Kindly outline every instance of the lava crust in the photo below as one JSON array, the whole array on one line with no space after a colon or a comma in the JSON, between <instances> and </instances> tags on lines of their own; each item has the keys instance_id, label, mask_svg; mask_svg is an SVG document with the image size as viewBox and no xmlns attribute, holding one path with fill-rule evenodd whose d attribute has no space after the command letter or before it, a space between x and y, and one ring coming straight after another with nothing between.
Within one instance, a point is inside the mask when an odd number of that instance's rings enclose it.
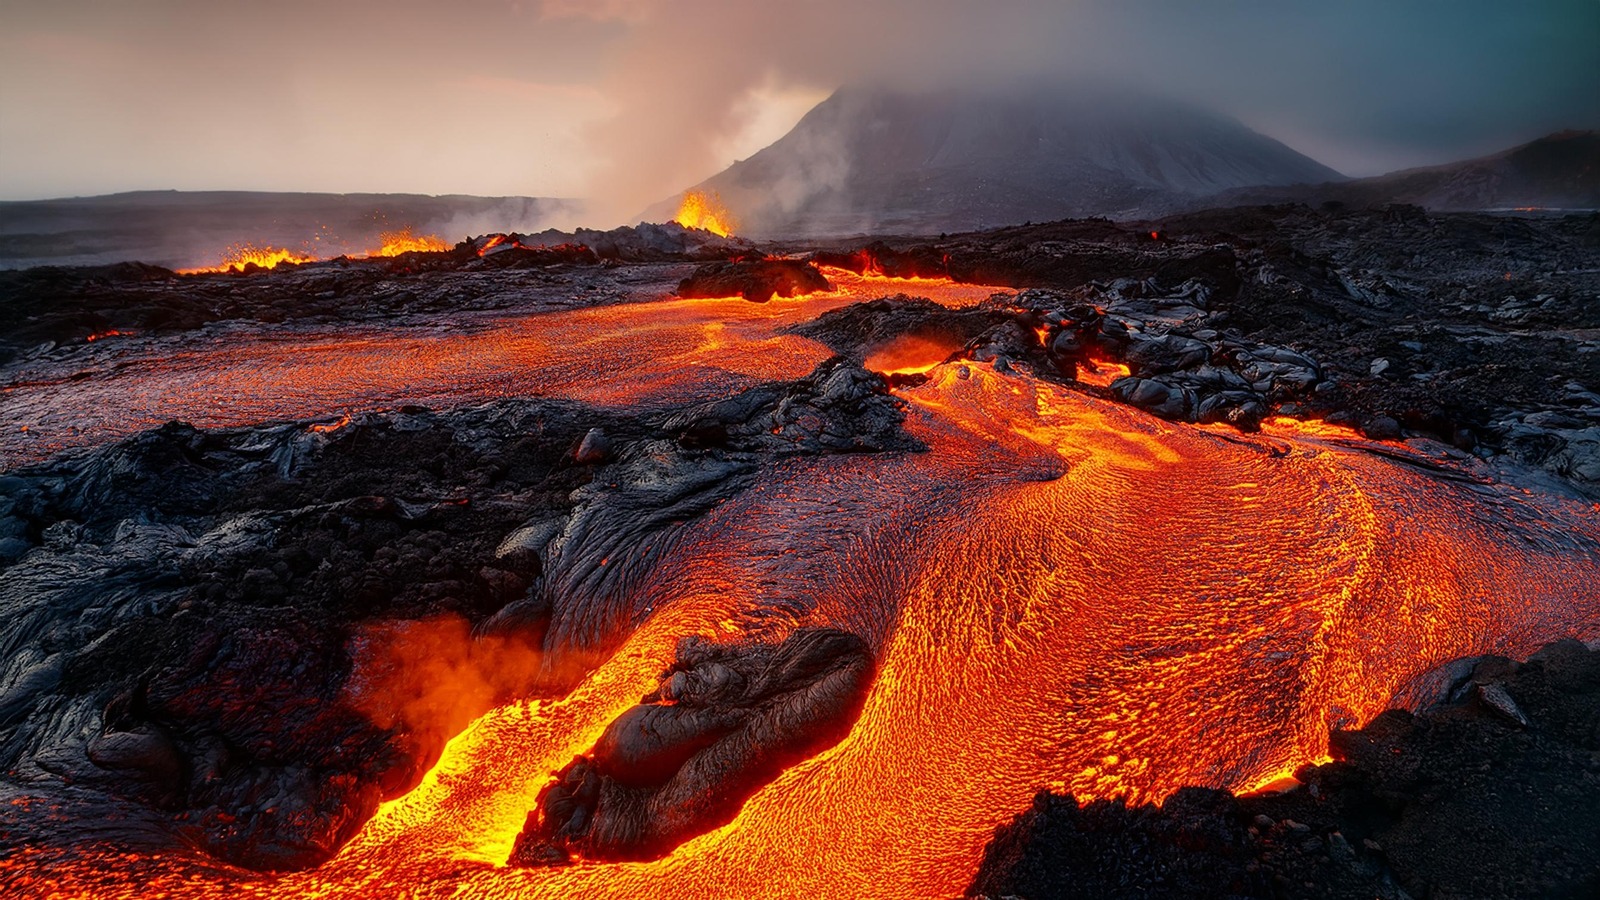
<instances>
[{"instance_id":1,"label":"lava crust","mask_svg":"<svg viewBox=\"0 0 1600 900\"><path fill-rule=\"evenodd\" d=\"M590 859L648 859L660 857L690 837L730 822L748 797L788 766L834 744L851 729L873 679L873 662L868 646L855 635L823 628L801 628L778 644L747 647L717 645L693 636L680 643L675 663L663 675L661 685L608 725L590 754L576 758L542 791L510 858L516 866L566 864L574 853Z\"/></svg>"}]
</instances>

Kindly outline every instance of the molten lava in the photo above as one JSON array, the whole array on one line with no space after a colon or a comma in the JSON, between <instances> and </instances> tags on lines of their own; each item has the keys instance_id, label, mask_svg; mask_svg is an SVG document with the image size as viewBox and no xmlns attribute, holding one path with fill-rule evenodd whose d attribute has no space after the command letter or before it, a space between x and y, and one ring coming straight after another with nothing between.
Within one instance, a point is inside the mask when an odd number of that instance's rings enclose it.
<instances>
[{"instance_id":1,"label":"molten lava","mask_svg":"<svg viewBox=\"0 0 1600 900\"><path fill-rule=\"evenodd\" d=\"M213 266L178 269L178 274L192 274L241 272L252 266L262 269L272 269L281 264L297 264L317 261L316 257L306 253L294 251L284 248L265 247L248 244L240 244L228 249L221 262Z\"/></svg>"},{"instance_id":2,"label":"molten lava","mask_svg":"<svg viewBox=\"0 0 1600 900\"><path fill-rule=\"evenodd\" d=\"M447 251L451 248L445 241L436 235L417 235L409 228L396 231L383 232L380 236L381 246L368 255L376 257L391 257L410 252L440 252Z\"/></svg>"},{"instance_id":3,"label":"molten lava","mask_svg":"<svg viewBox=\"0 0 1600 900\"><path fill-rule=\"evenodd\" d=\"M698 191L689 191L685 195L673 220L684 227L702 229L724 237L730 236L737 229L737 223L716 193L706 193Z\"/></svg>"},{"instance_id":4,"label":"molten lava","mask_svg":"<svg viewBox=\"0 0 1600 900\"><path fill-rule=\"evenodd\" d=\"M1126 364L1120 363L1096 360L1090 360L1088 365L1080 365L1075 376L1079 382L1100 387L1108 387L1114 380L1130 375L1130 369Z\"/></svg>"},{"instance_id":5,"label":"molten lava","mask_svg":"<svg viewBox=\"0 0 1600 900\"><path fill-rule=\"evenodd\" d=\"M864 362L865 368L887 375L906 375L926 373L944 361L961 348L958 342L942 341L933 337L917 335L904 335L893 340L871 353Z\"/></svg>"},{"instance_id":6,"label":"molten lava","mask_svg":"<svg viewBox=\"0 0 1600 900\"><path fill-rule=\"evenodd\" d=\"M270 876L191 864L181 851L147 857L104 850L0 861L9 883L55 895L220 897L891 898L959 895L994 831L1043 787L1091 798L1159 799L1183 784L1252 788L1325 754L1329 729L1368 721L1413 677L1448 659L1488 653L1522 656L1553 637L1600 638L1600 514L1588 505L1438 474L1440 464L1313 427L1254 436L1164 421L1089 394L972 362L928 366L926 383L896 393L907 402L906 430L929 450L769 459L748 488L674 529L668 549L636 555L623 596L590 594L554 562L547 573L576 621L555 621L544 651L554 654L585 612L605 603L632 604L615 650L564 697L504 704L467 725L416 789L385 806L333 860L312 871ZM358 408L401 379L436 379L456 404L522 389L618 405L648 397L717 398L753 379L798 378L830 351L780 329L874 294L871 279L838 277L835 292L779 304L683 300L566 311L508 321L493 331L377 341L342 337L201 351L185 376L133 368L119 377L123 395L160 391L159 415L285 416L315 407ZM596 745L611 724L653 690L683 636L781 638L813 625L859 634L878 664L859 716L841 741L789 767L757 790L731 822L687 841L662 860L508 869L513 843L555 771ZM904 345L875 358L878 365L926 367L943 348ZM67 410L99 399L84 382L42 386ZM989 289L954 285L948 292L976 304ZM214 397L239 398L216 413Z\"/></svg>"}]
</instances>

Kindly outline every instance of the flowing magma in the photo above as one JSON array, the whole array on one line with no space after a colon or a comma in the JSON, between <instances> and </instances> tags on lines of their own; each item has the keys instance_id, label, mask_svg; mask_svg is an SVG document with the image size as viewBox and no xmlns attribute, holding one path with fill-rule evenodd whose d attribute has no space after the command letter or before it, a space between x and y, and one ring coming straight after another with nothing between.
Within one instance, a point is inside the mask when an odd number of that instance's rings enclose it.
<instances>
[{"instance_id":1,"label":"flowing magma","mask_svg":"<svg viewBox=\"0 0 1600 900\"><path fill-rule=\"evenodd\" d=\"M169 865L158 855L87 854L47 875L59 895L270 897L940 897L958 895L971 878L987 840L1041 789L1155 801L1186 784L1248 789L1325 754L1329 729L1364 724L1413 678L1449 659L1489 652L1521 657L1554 637L1600 637L1600 524L1594 506L1497 484L1404 446L1370 444L1334 429L1270 422L1260 435L1167 422L1083 391L965 360L922 366L927 381L895 391L906 403L905 429L928 450L768 460L751 486L678 529L667 548L633 562L630 627L607 657L563 697L513 703L485 713L454 739L418 788L386 805L335 858L314 870L277 876ZM840 742L794 765L757 791L730 823L694 838L657 860L519 870L505 865L525 818L554 771L593 746L608 724L652 689L683 636L772 638L817 624L861 635L878 661L861 715ZM733 306L663 307L640 327L684 330L680 355L657 353L663 378L682 390L710 371L739 371L733 359L762 359L756 378L799 369L825 350L773 330L808 305ZM623 331L642 306L576 313ZM587 627L581 602L550 638ZM686 320L713 308L725 323ZM569 379L575 394L601 390Z\"/></svg>"}]
</instances>

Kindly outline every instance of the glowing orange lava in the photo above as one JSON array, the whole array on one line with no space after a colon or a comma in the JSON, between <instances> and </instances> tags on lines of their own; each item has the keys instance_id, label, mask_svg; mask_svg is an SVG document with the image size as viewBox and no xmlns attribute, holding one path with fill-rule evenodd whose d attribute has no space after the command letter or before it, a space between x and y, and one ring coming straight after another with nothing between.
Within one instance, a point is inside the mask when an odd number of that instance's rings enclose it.
<instances>
[{"instance_id":1,"label":"glowing orange lava","mask_svg":"<svg viewBox=\"0 0 1600 900\"><path fill-rule=\"evenodd\" d=\"M1092 370L1086 366L1080 366L1076 377L1079 382L1100 387L1108 387L1113 381L1131 374L1130 368L1126 364L1106 361L1094 360Z\"/></svg>"},{"instance_id":2,"label":"glowing orange lava","mask_svg":"<svg viewBox=\"0 0 1600 900\"><path fill-rule=\"evenodd\" d=\"M1350 440L1367 440L1352 427L1332 424L1316 419L1297 419L1286 416L1272 416L1262 420L1261 427L1262 433L1281 436L1317 437Z\"/></svg>"},{"instance_id":3,"label":"glowing orange lava","mask_svg":"<svg viewBox=\"0 0 1600 900\"><path fill-rule=\"evenodd\" d=\"M1326 754L1329 727L1358 725L1376 715L1411 678L1447 659L1487 653L1523 656L1553 637L1600 638L1600 515L1590 505L1437 476L1394 461L1395 449L1283 431L1257 436L1174 423L1077 391L971 362L926 367L928 382L896 392L907 404L906 428L928 451L785 458L766 463L749 488L674 530L670 550L635 562L629 590L651 604L640 625L565 698L502 705L467 725L416 789L384 806L334 859L313 871L271 876L183 865L184 856L99 855L0 862L50 895L219 897L886 898L959 896L988 840L1043 787L1091 798L1160 799L1183 784L1256 788ZM682 635L778 634L811 623L859 633L876 652L879 673L854 729L837 745L788 769L749 799L736 819L656 861L513 870L504 861L549 774L593 745L607 724L651 689ZM829 351L780 329L873 293L862 278L785 305L681 300L560 312L506 323L490 343L452 334L407 350L406 365L456 378L458 357L478 371L541 367L549 393L622 404L668 383L725 396L727 374L742 368L768 378L802 375ZM307 348L276 345L247 358L206 351L223 380L167 392L163 416L259 390L282 410L283 394L251 379ZM337 378L382 384L387 374L322 358L295 371L327 396ZM939 350L906 345L878 362L923 367ZM63 400L82 399L85 383L47 386ZM594 374L621 370L651 373L622 385ZM555 346L588 367L564 373ZM970 304L988 290L956 285ZM446 641L429 654L460 653Z\"/></svg>"},{"instance_id":4,"label":"glowing orange lava","mask_svg":"<svg viewBox=\"0 0 1600 900\"><path fill-rule=\"evenodd\" d=\"M398 231L383 232L380 236L381 246L368 255L378 257L390 257L409 252L440 252L447 251L451 248L444 240L436 235L415 235L409 227Z\"/></svg>"},{"instance_id":5,"label":"glowing orange lava","mask_svg":"<svg viewBox=\"0 0 1600 900\"><path fill-rule=\"evenodd\" d=\"M904 335L893 340L869 355L864 363L864 367L885 375L926 373L949 358L959 348L950 342L917 335Z\"/></svg>"},{"instance_id":6,"label":"glowing orange lava","mask_svg":"<svg viewBox=\"0 0 1600 900\"><path fill-rule=\"evenodd\" d=\"M225 273L244 270L251 265L264 269L270 269L284 263L297 264L317 261L315 257L309 254L290 250L283 248L261 247L248 244L242 244L229 248L221 262L213 266L182 269L177 270L179 274Z\"/></svg>"},{"instance_id":7,"label":"glowing orange lava","mask_svg":"<svg viewBox=\"0 0 1600 900\"><path fill-rule=\"evenodd\" d=\"M690 191L685 194L674 220L685 227L703 229L724 237L730 236L737 229L737 223L716 194L696 191Z\"/></svg>"}]
</instances>

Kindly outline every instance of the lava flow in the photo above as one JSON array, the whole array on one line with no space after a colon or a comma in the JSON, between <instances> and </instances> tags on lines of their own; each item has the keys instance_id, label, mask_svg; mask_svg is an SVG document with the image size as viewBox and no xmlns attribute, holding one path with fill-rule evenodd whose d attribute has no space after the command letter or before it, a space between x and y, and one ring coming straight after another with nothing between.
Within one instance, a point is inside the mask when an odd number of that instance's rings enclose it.
<instances>
[{"instance_id":1,"label":"lava flow","mask_svg":"<svg viewBox=\"0 0 1600 900\"><path fill-rule=\"evenodd\" d=\"M829 310L905 288L894 281L828 269L835 290L759 305L740 299L677 299L463 321L448 330L363 328L321 329L266 328L232 335L227 342L197 346L178 340L116 341L117 364L89 378L74 377L82 367L71 361L40 360L17 368L0 413L0 463L16 464L68 448L89 446L178 419L203 427L228 427L285 419L319 419L407 404L456 405L512 396L554 396L620 408L647 402L694 402L726 395L762 381L802 377L832 352L818 342L783 331ZM952 308L976 305L997 288L944 281L917 284L917 292ZM652 373L651 378L613 378L617 370ZM564 299L557 286L550 299Z\"/></svg>"},{"instance_id":2,"label":"lava flow","mask_svg":"<svg viewBox=\"0 0 1600 900\"><path fill-rule=\"evenodd\" d=\"M675 529L664 548L626 547L625 591L605 591L606 577L563 569L558 555L544 576L562 588L545 651L554 653L601 620L640 624L614 636L616 649L563 697L500 706L466 727L417 789L386 805L334 859L316 869L277 877L195 867L178 854L98 857L88 850L28 877L61 895L253 897L934 897L960 894L991 835L1043 787L1091 798L1159 799L1186 783L1245 789L1325 753L1329 729L1365 723L1418 674L1452 658L1488 653L1522 656L1556 636L1600 637L1600 525L1591 506L1476 481L1420 456L1311 427L1252 435L1171 423L1076 390L978 363L936 361L946 346L908 346L887 352L884 363L924 370L927 381L897 393L907 404L906 430L929 450L768 459L748 488ZM734 819L652 862L592 862L539 870L507 867L513 843L552 772L593 747L608 725L652 690L683 636L781 638L806 625L858 634L876 658L876 677L849 734L760 787ZM804 371L827 351L776 328L854 299L841 295L762 305L723 301L680 301L559 313L502 324L468 351L441 339L409 360L424 370L449 354L508 371L548 358L550 344L586 338L565 352L671 383L684 393L721 396L729 371L758 357L763 379ZM570 377L546 382L567 395L636 403L645 389ZM264 361L305 351L279 348L224 360L223 376L248 389ZM339 366L308 364L322 392ZM174 402L199 410L219 387ZM506 352L510 340L538 341L539 352ZM303 407L329 398L305 393Z\"/></svg>"},{"instance_id":3,"label":"lava flow","mask_svg":"<svg viewBox=\"0 0 1600 900\"><path fill-rule=\"evenodd\" d=\"M731 236L737 227L737 223L716 194L697 191L686 192L674 219L677 223L687 228L699 228L723 237Z\"/></svg>"}]
</instances>

